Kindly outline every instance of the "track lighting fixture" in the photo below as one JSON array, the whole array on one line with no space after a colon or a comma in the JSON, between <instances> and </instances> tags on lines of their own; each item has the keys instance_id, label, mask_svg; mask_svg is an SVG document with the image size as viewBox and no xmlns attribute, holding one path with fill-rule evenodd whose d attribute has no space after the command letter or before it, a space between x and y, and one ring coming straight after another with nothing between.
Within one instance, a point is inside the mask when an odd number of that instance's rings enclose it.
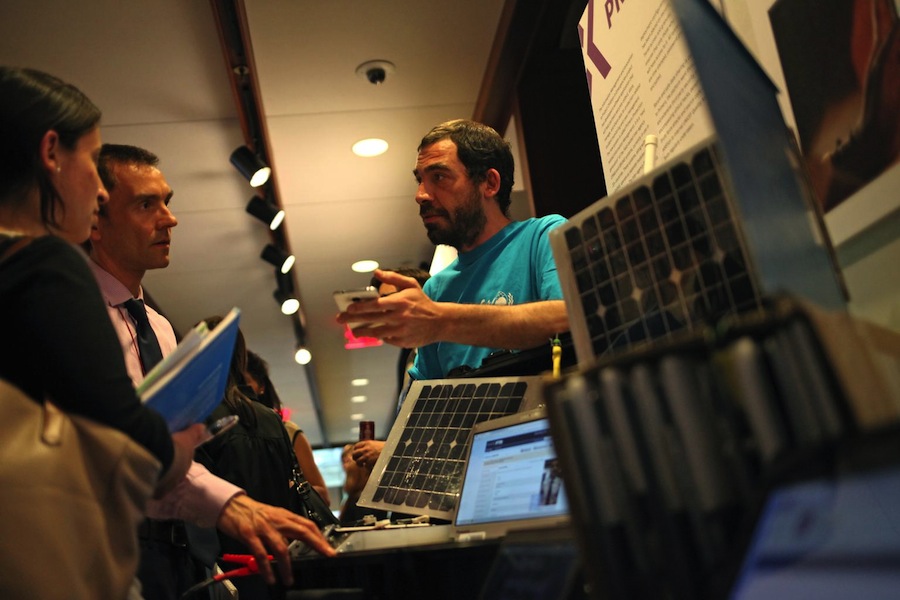
<instances>
[{"instance_id":1,"label":"track lighting fixture","mask_svg":"<svg viewBox=\"0 0 900 600\"><path fill-rule=\"evenodd\" d=\"M301 365L307 365L311 360L312 356L310 351L306 347L301 345L297 347L294 358L297 363Z\"/></svg>"},{"instance_id":2,"label":"track lighting fixture","mask_svg":"<svg viewBox=\"0 0 900 600\"><path fill-rule=\"evenodd\" d=\"M269 229L273 231L277 229L283 221L285 215L284 211L268 200L255 195L248 203L246 207L247 212L268 225Z\"/></svg>"},{"instance_id":3,"label":"track lighting fixture","mask_svg":"<svg viewBox=\"0 0 900 600\"><path fill-rule=\"evenodd\" d=\"M237 169L250 183L251 187L259 187L267 182L271 173L271 169L251 150L246 146L241 146L232 152L230 157L230 161Z\"/></svg>"},{"instance_id":4,"label":"track lighting fixture","mask_svg":"<svg viewBox=\"0 0 900 600\"><path fill-rule=\"evenodd\" d=\"M294 329L295 329L296 347L294 358L297 363L301 365L307 365L311 360L312 356L310 351L307 347L305 329L300 323L295 322Z\"/></svg>"},{"instance_id":5,"label":"track lighting fixture","mask_svg":"<svg viewBox=\"0 0 900 600\"><path fill-rule=\"evenodd\" d=\"M279 289L274 291L274 296L281 308L281 312L286 315L291 315L297 312L300 306L299 300L290 293Z\"/></svg>"},{"instance_id":6,"label":"track lighting fixture","mask_svg":"<svg viewBox=\"0 0 900 600\"><path fill-rule=\"evenodd\" d=\"M295 294L293 280L290 274L276 272L277 289L273 293L274 297L279 304L282 313L286 315L294 315L299 311L300 303ZM302 329L303 324L299 323Z\"/></svg>"},{"instance_id":7,"label":"track lighting fixture","mask_svg":"<svg viewBox=\"0 0 900 600\"><path fill-rule=\"evenodd\" d=\"M272 244L267 244L261 254L261 258L278 268L281 273L286 274L291 268L295 261L295 257Z\"/></svg>"}]
</instances>

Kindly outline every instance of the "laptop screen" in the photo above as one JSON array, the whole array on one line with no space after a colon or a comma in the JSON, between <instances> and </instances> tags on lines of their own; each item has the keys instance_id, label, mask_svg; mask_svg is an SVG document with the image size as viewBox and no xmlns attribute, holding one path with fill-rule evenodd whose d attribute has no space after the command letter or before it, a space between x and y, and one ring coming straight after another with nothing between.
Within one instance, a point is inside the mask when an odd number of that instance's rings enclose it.
<instances>
[{"instance_id":1,"label":"laptop screen","mask_svg":"<svg viewBox=\"0 0 900 600\"><path fill-rule=\"evenodd\" d=\"M473 430L468 461L454 523L457 529L470 529L481 524L504 523L502 534L511 529L538 525L536 519L565 522L569 511L558 462L552 442L549 423L543 408L478 424ZM511 523L517 521L529 521L529 523Z\"/></svg>"}]
</instances>

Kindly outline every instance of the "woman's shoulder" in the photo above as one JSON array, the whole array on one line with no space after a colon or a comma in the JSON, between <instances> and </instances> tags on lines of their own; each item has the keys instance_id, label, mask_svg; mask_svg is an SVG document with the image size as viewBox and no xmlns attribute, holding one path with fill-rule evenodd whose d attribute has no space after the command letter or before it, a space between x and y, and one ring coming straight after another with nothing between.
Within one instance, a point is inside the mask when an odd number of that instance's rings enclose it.
<instances>
[{"instance_id":1,"label":"woman's shoulder","mask_svg":"<svg viewBox=\"0 0 900 600\"><path fill-rule=\"evenodd\" d=\"M81 294L86 293L99 295L96 282L87 261L89 260L82 250L66 241L51 235L46 235L33 239L27 244L16 250L2 262L3 275L2 279L4 292L14 292L26 289L34 291L39 289L47 293Z\"/></svg>"},{"instance_id":2,"label":"woman's shoulder","mask_svg":"<svg viewBox=\"0 0 900 600\"><path fill-rule=\"evenodd\" d=\"M288 432L290 438L292 443L296 435L303 432L299 425L292 421L288 420L283 421L283 425Z\"/></svg>"},{"instance_id":3,"label":"woman's shoulder","mask_svg":"<svg viewBox=\"0 0 900 600\"><path fill-rule=\"evenodd\" d=\"M87 267L87 257L80 248L54 235L46 235L32 238L23 238L28 240L17 249L8 258L8 265L12 267L18 265L54 265L65 266L80 265L82 269ZM5 238L0 243L0 254L9 250L22 237L13 237Z\"/></svg>"}]
</instances>

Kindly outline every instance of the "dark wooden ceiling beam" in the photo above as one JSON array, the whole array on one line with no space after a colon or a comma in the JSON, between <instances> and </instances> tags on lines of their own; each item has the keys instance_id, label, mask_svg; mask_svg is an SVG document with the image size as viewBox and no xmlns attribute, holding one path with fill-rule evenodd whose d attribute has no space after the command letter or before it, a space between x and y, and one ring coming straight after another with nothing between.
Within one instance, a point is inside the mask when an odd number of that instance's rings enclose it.
<instances>
[{"instance_id":1,"label":"dark wooden ceiling beam","mask_svg":"<svg viewBox=\"0 0 900 600\"><path fill-rule=\"evenodd\" d=\"M270 178L262 191L265 197L279 207L283 207L277 183L277 170L271 149L266 121L261 101L261 95L244 0L210 0L227 72L245 143L252 150L272 169ZM309 386L310 399L316 416L324 448L330 445L325 427L320 394L314 364L303 365ZM298 344L306 345L307 339L305 321L302 310L289 317ZM270 234L273 244L290 253L287 231L288 224L285 220L279 228ZM302 303L300 288L292 269L288 275L291 279L295 297Z\"/></svg>"},{"instance_id":2,"label":"dark wooden ceiling beam","mask_svg":"<svg viewBox=\"0 0 900 600\"><path fill-rule=\"evenodd\" d=\"M536 215L555 213L571 216L606 194L596 132L577 31L577 24L587 4L587 0L506 0L472 118L505 133L511 119L515 114L520 144L524 151L520 164Z\"/></svg>"}]
</instances>

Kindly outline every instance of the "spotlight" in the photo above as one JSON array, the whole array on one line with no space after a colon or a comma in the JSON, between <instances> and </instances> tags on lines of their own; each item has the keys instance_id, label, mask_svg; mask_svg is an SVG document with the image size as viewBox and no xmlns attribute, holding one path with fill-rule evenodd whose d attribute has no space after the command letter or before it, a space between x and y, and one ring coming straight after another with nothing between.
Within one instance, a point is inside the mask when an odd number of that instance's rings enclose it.
<instances>
[{"instance_id":1,"label":"spotlight","mask_svg":"<svg viewBox=\"0 0 900 600\"><path fill-rule=\"evenodd\" d=\"M273 204L273 203L258 196L254 196L248 203L246 207L246 211L266 224L273 231L279 227L283 220L285 215L284 211Z\"/></svg>"},{"instance_id":2,"label":"spotlight","mask_svg":"<svg viewBox=\"0 0 900 600\"><path fill-rule=\"evenodd\" d=\"M295 257L292 255L285 252L272 244L268 244L261 254L261 259L262 258L279 269L281 273L286 274L291 268L295 261Z\"/></svg>"},{"instance_id":3,"label":"spotlight","mask_svg":"<svg viewBox=\"0 0 900 600\"><path fill-rule=\"evenodd\" d=\"M304 346L299 346L297 349L294 357L296 362L301 365L309 364L311 360L312 356L310 351Z\"/></svg>"},{"instance_id":4,"label":"spotlight","mask_svg":"<svg viewBox=\"0 0 900 600\"><path fill-rule=\"evenodd\" d=\"M242 146L233 151L230 157L230 161L237 169L250 183L251 187L259 187L267 182L271 173L271 169L263 163L261 159L252 151L246 146Z\"/></svg>"},{"instance_id":5,"label":"spotlight","mask_svg":"<svg viewBox=\"0 0 900 600\"><path fill-rule=\"evenodd\" d=\"M291 315L297 312L300 306L299 300L289 293L279 289L274 291L274 296L281 308L281 312L286 315Z\"/></svg>"}]
</instances>

